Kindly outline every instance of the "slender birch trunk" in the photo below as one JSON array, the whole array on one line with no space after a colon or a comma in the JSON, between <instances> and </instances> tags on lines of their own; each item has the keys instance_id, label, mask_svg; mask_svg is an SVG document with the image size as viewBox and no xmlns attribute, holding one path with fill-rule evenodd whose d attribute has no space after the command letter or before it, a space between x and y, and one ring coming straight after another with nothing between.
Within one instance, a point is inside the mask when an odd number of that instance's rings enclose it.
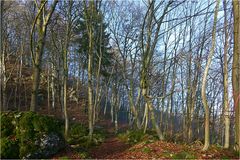
<instances>
[{"instance_id":1,"label":"slender birch trunk","mask_svg":"<svg viewBox=\"0 0 240 160\"><path fill-rule=\"evenodd\" d=\"M224 148L229 148L230 128L230 123L229 110L229 106L228 101L229 103L228 92L228 60L227 56L228 52L228 38L229 38L227 26L228 25L227 14L226 4L226 0L223 0L224 14L224 32L225 36L224 49L224 64L223 71L224 95L224 113L224 118L225 128L224 133L225 137L224 144Z\"/></svg>"},{"instance_id":2,"label":"slender birch trunk","mask_svg":"<svg viewBox=\"0 0 240 160\"><path fill-rule=\"evenodd\" d=\"M214 52L215 46L216 36L216 32L217 18L219 6L220 0L217 0L217 3L215 8L214 17L214 21L212 33L212 44L210 52L208 58L206 66L203 77L202 82L202 87L201 91L203 106L204 104L205 116L205 127L204 142L204 146L202 150L207 150L210 144L210 129L209 131L210 125L209 123L210 119L210 115L209 108L206 95L207 79L207 77L210 66Z\"/></svg>"}]
</instances>

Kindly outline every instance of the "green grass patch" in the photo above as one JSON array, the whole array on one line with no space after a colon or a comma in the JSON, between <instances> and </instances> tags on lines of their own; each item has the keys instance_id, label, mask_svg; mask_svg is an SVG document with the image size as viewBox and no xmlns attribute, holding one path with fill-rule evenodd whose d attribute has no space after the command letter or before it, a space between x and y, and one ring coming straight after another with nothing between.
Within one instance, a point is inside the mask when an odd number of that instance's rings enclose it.
<instances>
[{"instance_id":1,"label":"green grass patch","mask_svg":"<svg viewBox=\"0 0 240 160\"><path fill-rule=\"evenodd\" d=\"M151 148L145 147L142 149L143 154L144 153L148 153L152 152Z\"/></svg>"},{"instance_id":2,"label":"green grass patch","mask_svg":"<svg viewBox=\"0 0 240 160\"><path fill-rule=\"evenodd\" d=\"M197 157L193 156L195 155L189 152L183 151L175 154L173 154L172 158L175 159L194 159Z\"/></svg>"},{"instance_id":3,"label":"green grass patch","mask_svg":"<svg viewBox=\"0 0 240 160\"><path fill-rule=\"evenodd\" d=\"M128 143L132 145L140 142L145 142L147 144L151 143L157 140L158 140L158 138L156 134L151 131L146 131L148 132L144 133L143 130L128 130L127 132L118 134L118 138L123 141Z\"/></svg>"}]
</instances>

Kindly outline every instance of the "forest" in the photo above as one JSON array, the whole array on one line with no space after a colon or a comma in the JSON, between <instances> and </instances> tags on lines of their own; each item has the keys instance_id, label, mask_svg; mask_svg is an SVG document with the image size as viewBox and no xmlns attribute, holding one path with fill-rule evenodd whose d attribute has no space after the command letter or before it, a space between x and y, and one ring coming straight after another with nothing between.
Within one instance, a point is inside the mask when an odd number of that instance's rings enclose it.
<instances>
[{"instance_id":1,"label":"forest","mask_svg":"<svg viewBox=\"0 0 240 160\"><path fill-rule=\"evenodd\" d=\"M11 158L18 159L107 159L240 159L240 4L240 0L1 0L0 19L0 106L1 110L0 115L1 128L0 141L0 158L7 159Z\"/></svg>"}]
</instances>

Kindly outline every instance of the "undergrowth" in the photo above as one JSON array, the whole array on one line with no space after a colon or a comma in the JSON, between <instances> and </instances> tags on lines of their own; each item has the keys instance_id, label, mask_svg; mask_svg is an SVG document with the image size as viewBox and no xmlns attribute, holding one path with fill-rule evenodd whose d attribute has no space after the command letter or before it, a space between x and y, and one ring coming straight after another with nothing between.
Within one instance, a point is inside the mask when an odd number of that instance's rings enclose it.
<instances>
[{"instance_id":1,"label":"undergrowth","mask_svg":"<svg viewBox=\"0 0 240 160\"><path fill-rule=\"evenodd\" d=\"M132 145L137 143L140 142L144 141L146 143L151 143L157 140L158 139L156 134L154 133L150 130L145 133L144 134L143 130L128 130L124 133L119 133L118 136L119 139Z\"/></svg>"}]
</instances>

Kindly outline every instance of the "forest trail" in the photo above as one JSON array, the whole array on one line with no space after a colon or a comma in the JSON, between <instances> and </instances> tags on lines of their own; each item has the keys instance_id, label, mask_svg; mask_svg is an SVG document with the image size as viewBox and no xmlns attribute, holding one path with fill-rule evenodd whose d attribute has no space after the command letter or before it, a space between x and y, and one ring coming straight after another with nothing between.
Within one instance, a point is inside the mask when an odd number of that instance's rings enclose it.
<instances>
[{"instance_id":1,"label":"forest trail","mask_svg":"<svg viewBox=\"0 0 240 160\"><path fill-rule=\"evenodd\" d=\"M116 137L113 136L108 138L99 146L93 148L90 152L90 157L94 159L111 159L111 157L113 157L117 154L121 153L128 149L131 146L121 141Z\"/></svg>"},{"instance_id":2,"label":"forest trail","mask_svg":"<svg viewBox=\"0 0 240 160\"><path fill-rule=\"evenodd\" d=\"M115 133L114 127L111 123L110 121L102 121L99 125L105 128L106 128L107 133L106 137L107 137L103 143L98 146L95 147L90 150L90 157L94 159L110 159L116 155L123 152L129 148L130 148L130 145L118 139L117 135ZM126 126L127 125L120 125L119 128L120 130L124 130Z\"/></svg>"},{"instance_id":3,"label":"forest trail","mask_svg":"<svg viewBox=\"0 0 240 160\"><path fill-rule=\"evenodd\" d=\"M125 151L131 147L130 145L120 140L115 133L114 126L111 122L107 120L102 120L104 121L101 121L95 126L106 129L106 138L103 143L90 149L88 153L89 153L88 158L93 159L113 159L111 158L118 156L116 155L121 155ZM75 159L82 159L81 155L73 148L69 145L65 148L65 149L60 152L52 157L51 159L62 159L66 158ZM119 130L126 130L124 129L128 126L124 125L119 125Z\"/></svg>"}]
</instances>

